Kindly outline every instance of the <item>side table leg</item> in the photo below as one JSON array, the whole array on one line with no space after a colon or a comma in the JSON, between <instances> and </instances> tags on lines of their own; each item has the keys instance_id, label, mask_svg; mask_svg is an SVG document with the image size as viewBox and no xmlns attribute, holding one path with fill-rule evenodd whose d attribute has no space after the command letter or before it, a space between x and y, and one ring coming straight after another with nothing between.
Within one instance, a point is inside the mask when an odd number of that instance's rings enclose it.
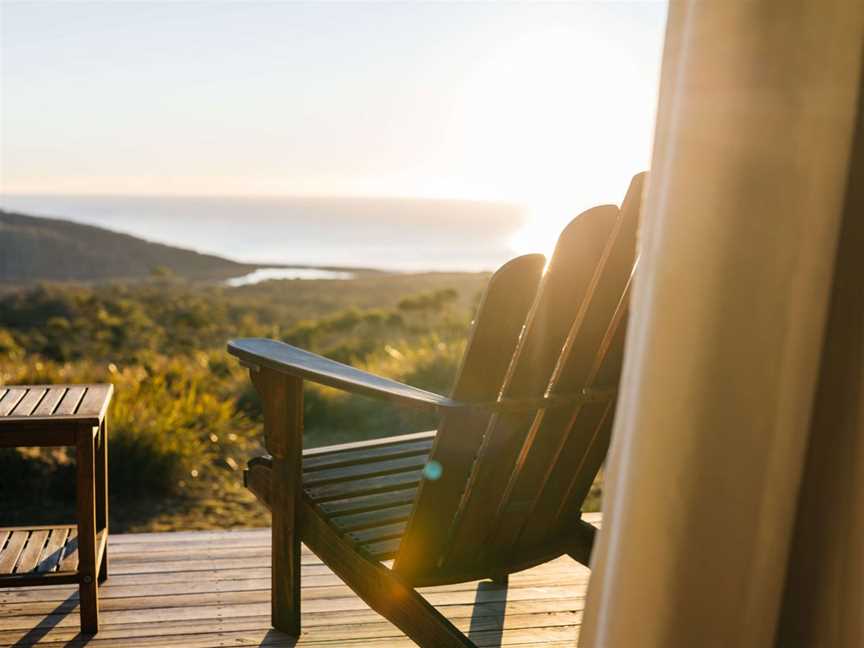
<instances>
[{"instance_id":1,"label":"side table leg","mask_svg":"<svg viewBox=\"0 0 864 648\"><path fill-rule=\"evenodd\" d=\"M108 544L107 540L109 521L108 498L108 426L107 417L103 420L99 433L99 441L96 452L95 474L96 486L96 527L98 532L104 530L106 538L101 562L98 569L98 581L100 585L108 579Z\"/></svg>"},{"instance_id":2,"label":"side table leg","mask_svg":"<svg viewBox=\"0 0 864 648\"><path fill-rule=\"evenodd\" d=\"M78 570L81 581L79 587L81 632L85 635L98 633L98 591L96 563L96 516L95 493L95 441L92 428L79 426L77 433L77 485L76 500L78 516L78 545L79 561Z\"/></svg>"}]
</instances>

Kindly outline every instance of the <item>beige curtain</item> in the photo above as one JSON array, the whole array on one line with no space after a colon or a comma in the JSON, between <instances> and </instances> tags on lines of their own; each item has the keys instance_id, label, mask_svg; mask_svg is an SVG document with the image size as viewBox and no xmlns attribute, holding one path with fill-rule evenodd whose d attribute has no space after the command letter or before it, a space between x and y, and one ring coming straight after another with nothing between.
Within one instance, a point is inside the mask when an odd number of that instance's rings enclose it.
<instances>
[{"instance_id":1,"label":"beige curtain","mask_svg":"<svg viewBox=\"0 0 864 648\"><path fill-rule=\"evenodd\" d=\"M864 290L864 172L858 101L864 39L864 3L859 0L694 0L670 4L652 172L643 205L640 268L634 296L621 396L610 455L603 527L596 546L580 644L581 648L864 647Z\"/></svg>"}]
</instances>

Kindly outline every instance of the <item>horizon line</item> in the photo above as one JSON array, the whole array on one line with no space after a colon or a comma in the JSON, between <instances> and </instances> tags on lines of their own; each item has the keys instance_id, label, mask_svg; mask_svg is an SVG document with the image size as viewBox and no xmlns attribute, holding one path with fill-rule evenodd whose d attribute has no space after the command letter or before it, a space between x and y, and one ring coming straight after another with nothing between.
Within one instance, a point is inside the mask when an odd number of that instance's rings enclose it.
<instances>
[{"instance_id":1,"label":"horizon line","mask_svg":"<svg viewBox=\"0 0 864 648\"><path fill-rule=\"evenodd\" d=\"M88 198L156 198L197 199L291 199L397 201L474 203L488 205L496 205L526 209L527 205L520 201L503 199L436 196L429 195L345 193L251 193L247 194L237 193L157 193L147 192L133 193L62 191L8 191L0 189L0 201L4 197L65 197Z\"/></svg>"}]
</instances>

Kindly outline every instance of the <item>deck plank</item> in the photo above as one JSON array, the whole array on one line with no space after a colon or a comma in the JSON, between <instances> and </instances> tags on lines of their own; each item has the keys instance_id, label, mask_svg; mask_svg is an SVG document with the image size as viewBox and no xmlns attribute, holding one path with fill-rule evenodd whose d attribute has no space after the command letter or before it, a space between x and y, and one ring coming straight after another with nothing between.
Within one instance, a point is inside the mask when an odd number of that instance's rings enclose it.
<instances>
[{"instance_id":1,"label":"deck plank","mask_svg":"<svg viewBox=\"0 0 864 648\"><path fill-rule=\"evenodd\" d=\"M302 569L303 635L296 641L270 629L269 529L114 535L111 539L111 577L101 589L100 633L85 643L78 634L78 593L74 585L0 589L0 645L104 648L238 646L379 646L389 648L414 645L398 629L374 612L312 554L304 549ZM555 648L576 643L589 571L565 556L544 565L512 575L507 588L487 582L458 584L421 589L425 597L480 646ZM600 518L594 514L585 518L596 525Z\"/></svg>"}]
</instances>

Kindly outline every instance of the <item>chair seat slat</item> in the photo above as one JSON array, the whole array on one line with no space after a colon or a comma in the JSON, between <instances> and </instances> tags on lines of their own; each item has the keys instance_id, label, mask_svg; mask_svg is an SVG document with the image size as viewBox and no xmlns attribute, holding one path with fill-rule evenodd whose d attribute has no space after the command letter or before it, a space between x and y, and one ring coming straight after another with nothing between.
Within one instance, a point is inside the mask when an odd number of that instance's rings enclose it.
<instances>
[{"instance_id":1,"label":"chair seat slat","mask_svg":"<svg viewBox=\"0 0 864 648\"><path fill-rule=\"evenodd\" d=\"M385 525L390 523L402 521L407 519L411 512L411 505L408 504L348 515L330 517L331 521L339 528L344 531L351 531Z\"/></svg>"},{"instance_id":2,"label":"chair seat slat","mask_svg":"<svg viewBox=\"0 0 864 648\"><path fill-rule=\"evenodd\" d=\"M416 493L416 489L406 489L397 491L358 496L345 499L317 503L318 507L326 514L330 516L357 514L400 505L412 504Z\"/></svg>"},{"instance_id":3,"label":"chair seat slat","mask_svg":"<svg viewBox=\"0 0 864 648\"><path fill-rule=\"evenodd\" d=\"M374 560L381 561L395 557L399 548L400 542L399 538L393 538L376 542L359 545L360 549Z\"/></svg>"},{"instance_id":4,"label":"chair seat slat","mask_svg":"<svg viewBox=\"0 0 864 648\"><path fill-rule=\"evenodd\" d=\"M310 473L315 471L354 465L366 462L375 462L385 459L394 459L399 457L428 454L432 447L433 439L429 438L418 441L380 446L324 455L304 457L303 462L304 472Z\"/></svg>"},{"instance_id":5,"label":"chair seat slat","mask_svg":"<svg viewBox=\"0 0 864 648\"><path fill-rule=\"evenodd\" d=\"M425 466L427 459L427 453L417 454L417 455L337 467L305 473L303 482L306 487L313 487L354 480L361 478L420 470Z\"/></svg>"},{"instance_id":6,"label":"chair seat slat","mask_svg":"<svg viewBox=\"0 0 864 648\"><path fill-rule=\"evenodd\" d=\"M403 535L406 524L405 520L397 523L392 523L360 530L349 532L347 535L354 541L358 543L366 543L395 538L399 538Z\"/></svg>"},{"instance_id":7,"label":"chair seat slat","mask_svg":"<svg viewBox=\"0 0 864 648\"><path fill-rule=\"evenodd\" d=\"M388 475L360 479L304 489L312 500L316 502L323 502L356 496L411 488L416 487L422 475L421 470L415 470Z\"/></svg>"}]
</instances>

